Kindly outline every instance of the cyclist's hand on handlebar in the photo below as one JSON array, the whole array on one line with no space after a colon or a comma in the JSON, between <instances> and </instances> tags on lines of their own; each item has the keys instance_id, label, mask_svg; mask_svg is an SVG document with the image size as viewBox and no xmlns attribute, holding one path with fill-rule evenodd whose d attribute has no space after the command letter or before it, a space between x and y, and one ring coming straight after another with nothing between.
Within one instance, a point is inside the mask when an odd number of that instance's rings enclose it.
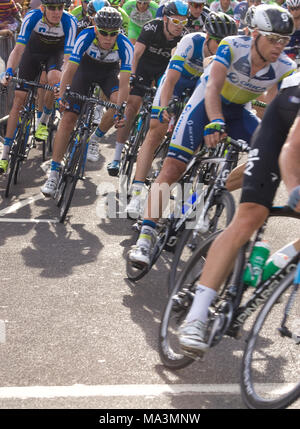
<instances>
[{"instance_id":1,"label":"cyclist's hand on handlebar","mask_svg":"<svg viewBox=\"0 0 300 429\"><path fill-rule=\"evenodd\" d=\"M121 128L125 126L126 116L126 115L115 114L114 117L114 124L116 128Z\"/></svg>"},{"instance_id":2,"label":"cyclist's hand on handlebar","mask_svg":"<svg viewBox=\"0 0 300 429\"><path fill-rule=\"evenodd\" d=\"M60 91L60 82L58 82L58 83L54 85L54 96L57 101L59 99Z\"/></svg>"},{"instance_id":3,"label":"cyclist's hand on handlebar","mask_svg":"<svg viewBox=\"0 0 300 429\"><path fill-rule=\"evenodd\" d=\"M221 119L216 119L214 120L204 127L204 139L206 146L210 147L214 147L218 144L219 140L227 135L224 131L225 127L225 122Z\"/></svg>"},{"instance_id":4,"label":"cyclist's hand on handlebar","mask_svg":"<svg viewBox=\"0 0 300 429\"><path fill-rule=\"evenodd\" d=\"M160 110L158 114L158 118L161 123L168 123L170 121L171 117L168 112L166 108L160 108Z\"/></svg>"},{"instance_id":5,"label":"cyclist's hand on handlebar","mask_svg":"<svg viewBox=\"0 0 300 429\"><path fill-rule=\"evenodd\" d=\"M300 185L293 189L289 196L288 203L289 207L290 207L295 211L300 213Z\"/></svg>"},{"instance_id":6,"label":"cyclist's hand on handlebar","mask_svg":"<svg viewBox=\"0 0 300 429\"><path fill-rule=\"evenodd\" d=\"M7 87L10 81L13 76L13 72L11 68L8 68L5 72L0 75L1 83L3 85Z\"/></svg>"}]
</instances>

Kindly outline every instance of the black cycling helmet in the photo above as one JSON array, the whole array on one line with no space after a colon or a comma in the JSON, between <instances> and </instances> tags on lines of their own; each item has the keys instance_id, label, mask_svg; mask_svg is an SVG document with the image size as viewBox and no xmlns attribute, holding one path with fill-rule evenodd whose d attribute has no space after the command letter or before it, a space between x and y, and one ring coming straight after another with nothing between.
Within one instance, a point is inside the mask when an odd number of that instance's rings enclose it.
<instances>
[{"instance_id":1,"label":"black cycling helmet","mask_svg":"<svg viewBox=\"0 0 300 429\"><path fill-rule=\"evenodd\" d=\"M46 6L49 5L65 5L66 1L67 0L41 0L41 3Z\"/></svg>"},{"instance_id":2,"label":"black cycling helmet","mask_svg":"<svg viewBox=\"0 0 300 429\"><path fill-rule=\"evenodd\" d=\"M99 11L96 14L94 18L95 25L99 28L104 29L119 29L122 25L122 16L120 12L119 12L114 8L110 6L111 7L104 7Z\"/></svg>"},{"instance_id":3,"label":"black cycling helmet","mask_svg":"<svg viewBox=\"0 0 300 429\"><path fill-rule=\"evenodd\" d=\"M106 0L93 0L89 2L87 8L87 13L88 15L93 17L96 13L104 7L110 7L110 3Z\"/></svg>"},{"instance_id":4,"label":"black cycling helmet","mask_svg":"<svg viewBox=\"0 0 300 429\"><path fill-rule=\"evenodd\" d=\"M205 21L205 29L208 34L214 38L218 39L222 39L225 37L235 35L237 34L237 27L234 19L230 16L222 12L210 12L207 17Z\"/></svg>"},{"instance_id":5,"label":"black cycling helmet","mask_svg":"<svg viewBox=\"0 0 300 429\"><path fill-rule=\"evenodd\" d=\"M252 21L254 27L258 30L262 32L269 33L274 33L280 35L285 35L287 36L293 34L294 30L294 21L292 15L288 11L288 10L277 5L262 4L255 7L254 15Z\"/></svg>"},{"instance_id":6,"label":"black cycling helmet","mask_svg":"<svg viewBox=\"0 0 300 429\"><path fill-rule=\"evenodd\" d=\"M183 16L187 16L188 12L188 5L185 1L181 0L176 0L165 3L163 10L163 15L167 16L178 15Z\"/></svg>"}]
</instances>

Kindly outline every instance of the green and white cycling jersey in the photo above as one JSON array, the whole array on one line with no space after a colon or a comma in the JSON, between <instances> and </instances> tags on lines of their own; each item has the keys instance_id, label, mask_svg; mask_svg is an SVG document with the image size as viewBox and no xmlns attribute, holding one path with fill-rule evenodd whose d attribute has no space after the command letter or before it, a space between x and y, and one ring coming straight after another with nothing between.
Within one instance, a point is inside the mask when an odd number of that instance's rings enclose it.
<instances>
[{"instance_id":1,"label":"green and white cycling jersey","mask_svg":"<svg viewBox=\"0 0 300 429\"><path fill-rule=\"evenodd\" d=\"M137 0L128 0L122 7L125 11L129 17L130 21L130 23L132 23L136 25L141 28L142 28L145 23L155 18L156 14L156 10L158 9L158 5L154 1L150 1L148 9L144 12L140 12L137 8L136 3L137 5Z\"/></svg>"},{"instance_id":2,"label":"green and white cycling jersey","mask_svg":"<svg viewBox=\"0 0 300 429\"><path fill-rule=\"evenodd\" d=\"M250 101L256 98L267 90L276 83L280 86L282 80L296 70L296 64L283 52L276 61L268 65L259 71L255 76L251 76L251 62L250 58L251 52L251 46L253 39L247 36L231 36L223 39L218 48L214 60L220 62L228 69L225 82L221 92L222 98L225 103L245 104ZM210 66L208 66L201 78L201 85L206 85Z\"/></svg>"},{"instance_id":3,"label":"green and white cycling jersey","mask_svg":"<svg viewBox=\"0 0 300 429\"><path fill-rule=\"evenodd\" d=\"M227 9L228 10L223 10L222 5L221 7L220 1L216 0L218 1L213 1L210 5L210 11L218 12L222 12L232 16L234 15L234 10L237 5L238 7L239 2L237 1L230 1L229 5Z\"/></svg>"}]
</instances>

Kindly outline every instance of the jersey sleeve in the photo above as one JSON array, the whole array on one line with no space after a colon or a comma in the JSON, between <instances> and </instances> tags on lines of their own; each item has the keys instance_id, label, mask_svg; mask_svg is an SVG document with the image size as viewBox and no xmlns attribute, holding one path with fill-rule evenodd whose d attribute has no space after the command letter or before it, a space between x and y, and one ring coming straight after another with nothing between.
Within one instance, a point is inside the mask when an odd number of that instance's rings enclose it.
<instances>
[{"instance_id":1,"label":"jersey sleeve","mask_svg":"<svg viewBox=\"0 0 300 429\"><path fill-rule=\"evenodd\" d=\"M219 62L223 64L227 69L230 65L233 59L233 51L229 43L226 39L226 38L221 41L221 42L218 47L214 60Z\"/></svg>"},{"instance_id":2,"label":"jersey sleeve","mask_svg":"<svg viewBox=\"0 0 300 429\"><path fill-rule=\"evenodd\" d=\"M77 19L73 16L70 14L64 12L63 16L62 17L62 24L64 29L65 37L64 53L67 54L71 54L75 44L76 35L77 31Z\"/></svg>"},{"instance_id":3,"label":"jersey sleeve","mask_svg":"<svg viewBox=\"0 0 300 429\"><path fill-rule=\"evenodd\" d=\"M119 34L117 39L117 43L119 52L119 56L121 61L120 67L120 71L131 72L133 57L134 48L132 44L129 40L128 38L121 34Z\"/></svg>"},{"instance_id":4,"label":"jersey sleeve","mask_svg":"<svg viewBox=\"0 0 300 429\"><path fill-rule=\"evenodd\" d=\"M33 30L37 23L42 17L43 16L42 11L38 9L35 9L26 14L26 15L23 20L17 40L16 44L19 44L26 45L30 37Z\"/></svg>"},{"instance_id":5,"label":"jersey sleeve","mask_svg":"<svg viewBox=\"0 0 300 429\"><path fill-rule=\"evenodd\" d=\"M175 52L170 61L169 65L169 69L172 69L180 72L180 74L183 70L184 66L186 60L192 58L194 50L194 45L192 39L189 34L188 35L182 38L177 47Z\"/></svg>"},{"instance_id":6,"label":"jersey sleeve","mask_svg":"<svg viewBox=\"0 0 300 429\"><path fill-rule=\"evenodd\" d=\"M69 61L74 63L79 64L84 53L88 48L94 40L95 36L94 28L88 28L80 32L80 33L76 39L74 47L70 56Z\"/></svg>"}]
</instances>

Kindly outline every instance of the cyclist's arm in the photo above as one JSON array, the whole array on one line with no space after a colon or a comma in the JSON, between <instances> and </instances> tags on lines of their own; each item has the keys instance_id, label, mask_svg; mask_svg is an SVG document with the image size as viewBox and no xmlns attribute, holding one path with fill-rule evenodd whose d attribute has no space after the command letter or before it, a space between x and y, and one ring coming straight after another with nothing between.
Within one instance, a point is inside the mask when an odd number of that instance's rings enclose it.
<instances>
[{"instance_id":1,"label":"cyclist's arm","mask_svg":"<svg viewBox=\"0 0 300 429\"><path fill-rule=\"evenodd\" d=\"M134 53L132 67L132 74L135 74L136 72L137 66L141 57L143 54L146 48L146 45L142 43L137 41L135 44L134 49Z\"/></svg>"},{"instance_id":2,"label":"cyclist's arm","mask_svg":"<svg viewBox=\"0 0 300 429\"><path fill-rule=\"evenodd\" d=\"M16 44L14 48L9 57L7 64L7 69L11 68L13 71L14 72L15 72L20 62L20 61L25 49L25 45L21 44Z\"/></svg>"},{"instance_id":3,"label":"cyclist's arm","mask_svg":"<svg viewBox=\"0 0 300 429\"><path fill-rule=\"evenodd\" d=\"M210 121L217 119L224 119L221 102L221 96L220 98L221 91L225 82L227 71L227 67L220 63L221 62L214 61L214 63L212 64L206 88L205 93L205 106L207 115Z\"/></svg>"},{"instance_id":4,"label":"cyclist's arm","mask_svg":"<svg viewBox=\"0 0 300 429\"><path fill-rule=\"evenodd\" d=\"M117 104L120 105L125 101L127 101L129 93L129 83L130 73L126 71L121 71L119 75L119 87Z\"/></svg>"},{"instance_id":5,"label":"cyclist's arm","mask_svg":"<svg viewBox=\"0 0 300 429\"><path fill-rule=\"evenodd\" d=\"M282 178L286 186L289 193L290 194L294 188L300 185L300 123L300 116L297 116L293 125L290 131L286 141L283 147L279 158L279 162ZM300 212L300 202L299 202L296 209Z\"/></svg>"},{"instance_id":6,"label":"cyclist's arm","mask_svg":"<svg viewBox=\"0 0 300 429\"><path fill-rule=\"evenodd\" d=\"M69 61L68 62L63 72L60 85L60 91L59 95L61 99L65 91L67 85L71 85L73 78L78 68L79 64Z\"/></svg>"},{"instance_id":7,"label":"cyclist's arm","mask_svg":"<svg viewBox=\"0 0 300 429\"><path fill-rule=\"evenodd\" d=\"M160 103L162 107L164 107L168 106L168 104L174 92L174 90L175 86L179 79L181 75L180 71L170 69L167 71L167 75L162 87L161 94L161 98Z\"/></svg>"}]
</instances>

